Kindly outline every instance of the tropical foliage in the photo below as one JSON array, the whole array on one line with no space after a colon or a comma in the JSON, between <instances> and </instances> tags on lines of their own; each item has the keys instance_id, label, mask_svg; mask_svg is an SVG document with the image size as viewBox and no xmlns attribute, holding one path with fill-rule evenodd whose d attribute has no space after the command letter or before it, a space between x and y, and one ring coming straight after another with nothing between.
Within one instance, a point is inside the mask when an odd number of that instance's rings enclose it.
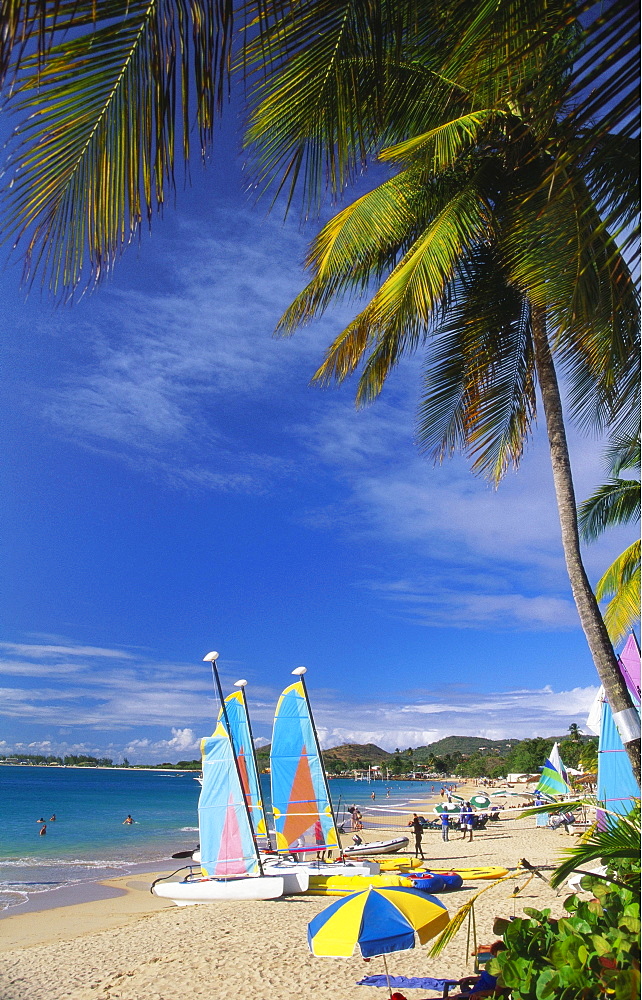
<instances>
[{"instance_id":1,"label":"tropical foliage","mask_svg":"<svg viewBox=\"0 0 642 1000\"><path fill-rule=\"evenodd\" d=\"M555 870L551 885L560 886L568 876L599 859L606 867L606 875L585 875L580 885L593 894L591 899L582 899L575 893L563 901L567 915L560 919L551 917L550 909L523 908L524 916L511 919L497 918L493 932L503 937L504 950L498 950L488 969L496 977L499 992L509 990L514 1000L596 1000L608 997L625 1000L640 996L640 815L637 807L626 817L612 817L607 829L600 832L593 827L579 844L563 853L567 856ZM472 917L475 901L495 885L527 876L527 884L536 874L523 869L481 889L458 910L432 947L430 955L437 956ZM567 810L584 804L580 801L528 810L527 816L546 809L550 811Z\"/></svg>"},{"instance_id":2,"label":"tropical foliage","mask_svg":"<svg viewBox=\"0 0 642 1000\"><path fill-rule=\"evenodd\" d=\"M503 935L506 950L500 951L489 967L491 974L498 975L498 986L510 988L513 1000L597 1000L608 996L618 1000L627 1000L640 994L640 900L632 892L592 880L593 900L582 900L576 895L569 896L563 903L568 915L559 919L552 918L549 909L524 908L525 916L517 919L496 921L495 932Z\"/></svg>"},{"instance_id":3,"label":"tropical foliage","mask_svg":"<svg viewBox=\"0 0 642 1000\"><path fill-rule=\"evenodd\" d=\"M638 295L620 243L635 221L637 152L627 115L627 76L613 77L614 55L626 63L632 25L627 4L613 3L604 16L583 29L574 4L446 4L438 11L429 6L386 4L387 17L376 24L362 6L313 4L278 20L273 31L291 31L293 47L276 58L256 87L256 105L249 137L256 147L261 181L302 186L306 211L318 200L324 177L339 190L374 150L393 174L332 218L313 241L306 262L312 278L281 319L279 331L290 334L342 298L367 300L355 317L335 338L314 378L322 385L358 374L357 404L373 401L402 357L424 351L424 388L416 433L421 447L437 461L460 450L470 455L473 469L498 482L510 467L518 466L536 418L538 382L545 414L567 566L582 625L614 713L632 706L580 556L576 508L555 362L566 376L570 412L582 426L628 428L637 415ZM629 741L626 747L639 780L639 741ZM329 12L321 32L309 16L312 7Z\"/></svg>"},{"instance_id":4,"label":"tropical foliage","mask_svg":"<svg viewBox=\"0 0 642 1000\"><path fill-rule=\"evenodd\" d=\"M608 528L638 522L640 518L640 439L637 435L631 438L616 438L606 452L606 463L610 478L582 503L578 509L580 529L584 538L589 541L596 539ZM614 643L619 642L640 617L640 542L639 537L617 557L598 582L595 594L600 601L608 601L604 617L610 635ZM637 478L623 478L622 473L631 470L637 471Z\"/></svg>"}]
</instances>

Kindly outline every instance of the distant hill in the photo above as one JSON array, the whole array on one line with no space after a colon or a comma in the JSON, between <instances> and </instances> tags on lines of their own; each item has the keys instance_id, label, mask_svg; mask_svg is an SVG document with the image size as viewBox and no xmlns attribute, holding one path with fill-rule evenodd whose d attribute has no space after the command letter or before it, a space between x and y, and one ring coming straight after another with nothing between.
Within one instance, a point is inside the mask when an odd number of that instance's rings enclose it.
<instances>
[{"instance_id":1,"label":"distant hill","mask_svg":"<svg viewBox=\"0 0 642 1000\"><path fill-rule=\"evenodd\" d=\"M323 758L329 760L337 760L348 765L356 764L357 761L363 761L372 764L376 764L390 760L390 758L394 755L371 743L361 745L359 744L346 744L323 751Z\"/></svg>"},{"instance_id":2,"label":"distant hill","mask_svg":"<svg viewBox=\"0 0 642 1000\"><path fill-rule=\"evenodd\" d=\"M413 760L417 763L423 763L432 755L440 757L457 752L467 755L479 752L500 757L507 756L515 745L522 741L518 739L507 739L495 741L481 737L461 736L449 736L430 744L414 749Z\"/></svg>"}]
</instances>

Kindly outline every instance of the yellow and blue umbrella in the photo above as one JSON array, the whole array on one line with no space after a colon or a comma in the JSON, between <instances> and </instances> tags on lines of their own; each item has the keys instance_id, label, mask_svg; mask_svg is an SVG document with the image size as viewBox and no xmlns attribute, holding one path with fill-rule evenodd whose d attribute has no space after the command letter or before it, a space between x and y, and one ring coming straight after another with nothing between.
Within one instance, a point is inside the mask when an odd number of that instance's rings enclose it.
<instances>
[{"instance_id":1,"label":"yellow and blue umbrella","mask_svg":"<svg viewBox=\"0 0 642 1000\"><path fill-rule=\"evenodd\" d=\"M440 932L449 922L449 912L437 898L412 888L395 886L380 888L371 887L337 900L314 918L308 925L308 942L311 952L318 957L351 957L358 948L363 958L371 958L414 948L417 942L422 945Z\"/></svg>"}]
</instances>

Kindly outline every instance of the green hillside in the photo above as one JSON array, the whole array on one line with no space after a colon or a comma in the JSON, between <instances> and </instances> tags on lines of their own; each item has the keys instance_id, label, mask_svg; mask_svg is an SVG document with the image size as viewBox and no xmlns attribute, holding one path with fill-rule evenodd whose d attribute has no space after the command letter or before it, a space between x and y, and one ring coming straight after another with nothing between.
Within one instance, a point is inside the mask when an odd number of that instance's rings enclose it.
<instances>
[{"instance_id":1,"label":"green hillside","mask_svg":"<svg viewBox=\"0 0 642 1000\"><path fill-rule=\"evenodd\" d=\"M460 753L464 755L469 755L480 752L486 755L502 757L508 756L511 751L521 740L515 739L507 739L495 741L480 737L458 736L449 736L430 744L415 749L413 755L414 763L425 763L430 756L443 756L449 754Z\"/></svg>"}]
</instances>

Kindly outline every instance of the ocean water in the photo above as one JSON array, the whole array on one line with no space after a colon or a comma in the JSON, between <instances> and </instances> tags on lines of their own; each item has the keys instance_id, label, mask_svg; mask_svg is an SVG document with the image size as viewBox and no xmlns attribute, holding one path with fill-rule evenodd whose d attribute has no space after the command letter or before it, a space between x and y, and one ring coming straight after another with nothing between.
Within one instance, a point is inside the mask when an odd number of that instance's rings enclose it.
<instances>
[{"instance_id":1,"label":"ocean water","mask_svg":"<svg viewBox=\"0 0 642 1000\"><path fill-rule=\"evenodd\" d=\"M194 848L198 841L197 807L200 788L192 773L155 771L0 765L0 909L24 902L29 896L67 885L124 875L142 863L167 862L173 853ZM343 779L330 780L331 795L339 822L348 817L346 807L358 803L367 824L368 816L404 825L407 814L418 808L417 801L442 787L431 782L374 781L370 783ZM269 780L262 775L263 794L269 803ZM40 837L40 818L47 820L47 834ZM127 813L135 819L134 825L122 825ZM52 814L56 815L55 823L49 821Z\"/></svg>"}]
</instances>

